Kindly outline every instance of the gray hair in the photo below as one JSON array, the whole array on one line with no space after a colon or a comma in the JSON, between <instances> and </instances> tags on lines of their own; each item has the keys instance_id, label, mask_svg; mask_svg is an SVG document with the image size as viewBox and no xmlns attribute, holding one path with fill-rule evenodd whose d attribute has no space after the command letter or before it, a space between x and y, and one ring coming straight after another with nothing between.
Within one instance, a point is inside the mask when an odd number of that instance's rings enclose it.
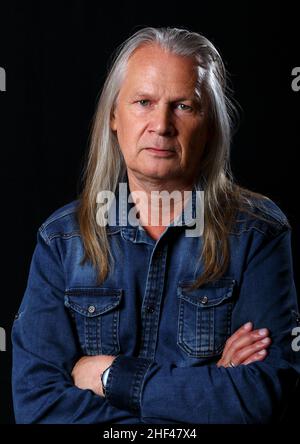
<instances>
[{"instance_id":1,"label":"gray hair","mask_svg":"<svg viewBox=\"0 0 300 444\"><path fill-rule=\"evenodd\" d=\"M148 27L140 30L130 37L118 48L102 90L94 120L89 156L85 173L85 187L82 194L79 217L86 255L100 270L100 274L102 281L108 272L108 264L109 246L105 229L96 226L95 216L96 212L96 197L100 190L116 191L119 180L124 174L126 167L116 136L110 126L111 118L124 77L129 59L138 48L147 45L157 45L163 49L176 55L193 58L196 62L198 71L197 94L204 92L208 102L208 115L211 136L206 145L199 169L200 174L205 184L206 200L206 210L209 212L207 238L212 256L217 257L213 252L217 242L215 234L218 230L224 232L224 222L220 216L222 212L220 207L221 203L220 196L225 197L232 188L232 182L229 161L232 128L235 109L227 95L226 72L221 56L213 44L202 35L185 29L171 28L158 28ZM212 265L215 261L210 259Z\"/></svg>"}]
</instances>

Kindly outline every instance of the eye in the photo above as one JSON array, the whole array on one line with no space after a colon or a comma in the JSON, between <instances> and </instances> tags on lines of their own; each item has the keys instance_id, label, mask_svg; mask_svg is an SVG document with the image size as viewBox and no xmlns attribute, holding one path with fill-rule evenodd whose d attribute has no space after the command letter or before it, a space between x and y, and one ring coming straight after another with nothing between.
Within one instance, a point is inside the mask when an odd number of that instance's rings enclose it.
<instances>
[{"instance_id":1,"label":"eye","mask_svg":"<svg viewBox=\"0 0 300 444\"><path fill-rule=\"evenodd\" d=\"M192 107L182 103L179 103L175 105L176 108L182 111L192 111Z\"/></svg>"},{"instance_id":2,"label":"eye","mask_svg":"<svg viewBox=\"0 0 300 444\"><path fill-rule=\"evenodd\" d=\"M150 101L146 99L141 99L143 100L139 100L137 103L141 105L143 107L145 107L149 105L150 103Z\"/></svg>"}]
</instances>

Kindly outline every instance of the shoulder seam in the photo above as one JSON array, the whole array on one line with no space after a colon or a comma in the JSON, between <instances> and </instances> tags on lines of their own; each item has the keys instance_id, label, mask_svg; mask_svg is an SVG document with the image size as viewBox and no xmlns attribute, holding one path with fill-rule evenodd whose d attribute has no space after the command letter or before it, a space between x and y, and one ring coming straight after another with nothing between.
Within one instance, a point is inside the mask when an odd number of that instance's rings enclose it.
<instances>
[{"instance_id":1,"label":"shoulder seam","mask_svg":"<svg viewBox=\"0 0 300 444\"><path fill-rule=\"evenodd\" d=\"M257 205L256 208L259 212L261 212L265 214L271 219L282 226L285 226L290 227L290 225L287 217L282 211L269 197L265 196L264 196L266 201L267 201L272 204L272 203L277 207L278 211L278 213L275 212L277 211L272 211L271 209L264 205L264 202L261 207L261 205Z\"/></svg>"},{"instance_id":2,"label":"shoulder seam","mask_svg":"<svg viewBox=\"0 0 300 444\"><path fill-rule=\"evenodd\" d=\"M55 238L60 238L67 239L78 236L81 237L81 234L79 230L75 230L65 233L57 232L53 233L48 237L50 241L54 239Z\"/></svg>"},{"instance_id":3,"label":"shoulder seam","mask_svg":"<svg viewBox=\"0 0 300 444\"><path fill-rule=\"evenodd\" d=\"M44 229L42 224L42 226L39 227L38 232L45 242L49 245L50 245L50 240L47 235L47 234Z\"/></svg>"},{"instance_id":4,"label":"shoulder seam","mask_svg":"<svg viewBox=\"0 0 300 444\"><path fill-rule=\"evenodd\" d=\"M51 223L60 219L77 211L73 208L71 209L66 211L61 214L59 214L56 216L51 217L42 224L41 227L43 230L47 228Z\"/></svg>"},{"instance_id":5,"label":"shoulder seam","mask_svg":"<svg viewBox=\"0 0 300 444\"><path fill-rule=\"evenodd\" d=\"M259 227L255 226L251 226L235 232L230 230L229 234L234 236L238 236L242 235L242 234L250 231L253 230L259 233L265 237L267 238L270 237L274 239L275 238L281 234L286 231L291 231L291 228L289 224L281 224L281 227L274 233L275 232L270 233L270 231L267 232L260 229Z\"/></svg>"}]
</instances>

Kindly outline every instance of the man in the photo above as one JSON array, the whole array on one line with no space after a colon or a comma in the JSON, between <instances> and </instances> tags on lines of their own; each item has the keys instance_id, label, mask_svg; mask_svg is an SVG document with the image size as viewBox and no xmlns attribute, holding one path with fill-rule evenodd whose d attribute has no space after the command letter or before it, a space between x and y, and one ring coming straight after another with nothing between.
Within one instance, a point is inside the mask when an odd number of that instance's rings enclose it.
<instances>
[{"instance_id":1,"label":"man","mask_svg":"<svg viewBox=\"0 0 300 444\"><path fill-rule=\"evenodd\" d=\"M13 395L17 422L54 423L261 423L278 419L300 370L298 356L291 348L291 333L296 324L297 308L290 249L290 228L285 216L272 201L235 185L229 173L230 115L222 60L213 45L201 35L184 30L145 28L136 33L120 49L105 83L96 115L83 192L79 199L54 213L40 228L26 292L13 328ZM204 227L199 236L187 235L187 228L196 219L186 217L185 192L191 191L192 215L200 218L197 197L200 189L204 194ZM168 224L161 223L162 204L153 205L153 192L176 192ZM109 206L109 224L101 223L106 215L100 211L104 203L99 192L104 191L117 192L116 206ZM130 203L135 205L138 224L119 223L132 209ZM124 183L132 198L127 207L120 199L119 184ZM155 213L160 223L152 224L151 213ZM139 199L135 193L143 193L144 199ZM115 207L116 220L110 217Z\"/></svg>"}]
</instances>

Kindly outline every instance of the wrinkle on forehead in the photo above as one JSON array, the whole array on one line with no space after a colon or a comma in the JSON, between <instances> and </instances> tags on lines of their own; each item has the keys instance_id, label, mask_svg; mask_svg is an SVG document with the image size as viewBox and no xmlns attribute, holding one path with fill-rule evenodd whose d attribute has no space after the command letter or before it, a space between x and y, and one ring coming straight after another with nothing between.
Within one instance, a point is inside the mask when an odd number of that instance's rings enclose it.
<instances>
[{"instance_id":1,"label":"wrinkle on forehead","mask_svg":"<svg viewBox=\"0 0 300 444\"><path fill-rule=\"evenodd\" d=\"M137 94L141 91L147 93L156 93L159 95L168 95L176 97L189 96L194 97L197 83L197 66L195 62L192 58L178 55L171 53L156 45L147 45L139 48L133 53L128 62L124 80L123 86L130 86Z\"/></svg>"}]
</instances>

